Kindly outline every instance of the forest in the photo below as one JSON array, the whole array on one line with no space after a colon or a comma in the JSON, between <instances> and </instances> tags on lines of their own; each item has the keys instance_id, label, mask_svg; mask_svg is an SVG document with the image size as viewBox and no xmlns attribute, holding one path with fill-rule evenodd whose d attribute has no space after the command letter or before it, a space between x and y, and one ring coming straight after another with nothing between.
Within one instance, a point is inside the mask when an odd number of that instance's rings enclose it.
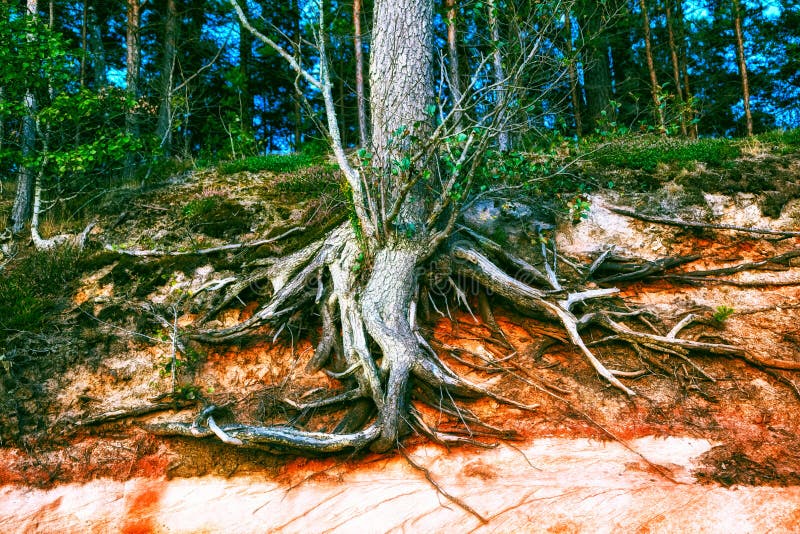
<instances>
[{"instance_id":1,"label":"forest","mask_svg":"<svg viewBox=\"0 0 800 534\"><path fill-rule=\"evenodd\" d=\"M483 526L517 506L518 493L499 487L496 506L458 477L512 480L549 453L536 448L536 440L598 440L621 448L591 455L621 462L620 491L650 484L679 500L685 483L705 503L704 484L776 487L775 500L800 482L797 451L800 354L800 111L800 3L795 0L110 0L0 2L0 370L0 483L55 490L62 484L103 479L165 484L172 478L262 476L289 491L324 473L332 487L382 461L423 477L447 511ZM158 531L156 508L138 507L148 489L112 524L131 531ZM0 506L0 521L39 528L35 499L16 511ZM588 485L586 529L598 525L592 484ZM620 508L624 525L635 525L643 508ZM57 501L55 526L73 528ZM218 529L217 517L191 529Z\"/></svg>"}]
</instances>

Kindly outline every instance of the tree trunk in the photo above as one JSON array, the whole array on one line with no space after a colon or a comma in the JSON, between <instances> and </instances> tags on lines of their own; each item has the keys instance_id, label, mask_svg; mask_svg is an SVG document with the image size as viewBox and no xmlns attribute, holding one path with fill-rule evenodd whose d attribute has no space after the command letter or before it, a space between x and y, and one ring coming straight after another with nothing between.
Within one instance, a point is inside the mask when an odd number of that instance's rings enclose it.
<instances>
[{"instance_id":1,"label":"tree trunk","mask_svg":"<svg viewBox=\"0 0 800 534\"><path fill-rule=\"evenodd\" d=\"M639 4L642 18L642 25L644 34L646 59L650 81L651 93L654 109L654 115L656 119L657 126L662 134L666 133L664 117L663 111L660 100L660 87L657 78L652 51L652 44L650 22L646 4L646 0L639 0Z\"/></svg>"},{"instance_id":2,"label":"tree trunk","mask_svg":"<svg viewBox=\"0 0 800 534\"><path fill-rule=\"evenodd\" d=\"M675 37L673 23L672 8L670 4L671 0L665 0L665 12L667 24L669 46L673 77L673 81L675 85L675 92L679 107L679 116L681 132L684 137L688 134L683 93L681 86L681 75L678 52Z\"/></svg>"},{"instance_id":3,"label":"tree trunk","mask_svg":"<svg viewBox=\"0 0 800 534\"><path fill-rule=\"evenodd\" d=\"M688 125L689 135L694 138L698 138L698 127L695 121L695 115L692 103L692 95L688 70L688 44L686 34L686 27L683 12L683 0L676 0L676 11L678 34L681 72L683 83L683 94L686 105L686 118Z\"/></svg>"},{"instance_id":4,"label":"tree trunk","mask_svg":"<svg viewBox=\"0 0 800 534\"><path fill-rule=\"evenodd\" d=\"M81 25L81 50L80 73L80 87L85 88L86 74L87 46L87 29L88 7L88 0L84 0L83 5Z\"/></svg>"},{"instance_id":5,"label":"tree trunk","mask_svg":"<svg viewBox=\"0 0 800 534\"><path fill-rule=\"evenodd\" d=\"M425 108L433 102L433 55L432 0L379 0L375 2L373 36L369 67L371 95L370 102L372 146L380 166L388 164L390 156L389 139L400 127L411 129L418 123L427 126L429 119ZM399 148L399 143L392 145Z\"/></svg>"},{"instance_id":6,"label":"tree trunk","mask_svg":"<svg viewBox=\"0 0 800 534\"><path fill-rule=\"evenodd\" d=\"M744 111L745 113L747 136L753 136L753 123L750 106L750 92L745 54L744 49L744 43L742 27L742 16L740 0L733 0L734 27L736 42L736 52L738 65L741 78Z\"/></svg>"},{"instance_id":7,"label":"tree trunk","mask_svg":"<svg viewBox=\"0 0 800 534\"><path fill-rule=\"evenodd\" d=\"M584 1L579 12L580 30L584 40L583 52L584 62L584 86L586 98L586 117L582 117L587 124L587 130L595 130L605 114L609 114L612 91L612 84L611 69L608 53L608 43L602 13L597 3Z\"/></svg>"},{"instance_id":8,"label":"tree trunk","mask_svg":"<svg viewBox=\"0 0 800 534\"><path fill-rule=\"evenodd\" d=\"M253 98L250 88L250 66L252 54L252 35L240 22L239 27L239 60L240 82L240 96L241 122L242 128L245 133L251 133L253 124ZM245 1L241 6L245 13L249 16L247 4Z\"/></svg>"},{"instance_id":9,"label":"tree trunk","mask_svg":"<svg viewBox=\"0 0 800 534\"><path fill-rule=\"evenodd\" d=\"M303 131L302 124L303 120L302 113L302 96L300 86L302 82L298 75L295 84L296 91L293 99L294 109L294 150L298 151L302 143L302 137ZM301 59L301 46L300 48L302 30L301 9L298 0L292 0L295 20L295 42L293 45L293 57L296 63L300 65ZM270 136L270 146L271 144L271 134Z\"/></svg>"},{"instance_id":10,"label":"tree trunk","mask_svg":"<svg viewBox=\"0 0 800 534\"><path fill-rule=\"evenodd\" d=\"M32 89L27 89L24 99L25 114L22 120L22 136L21 140L23 160L18 172L16 193L11 215L12 231L17 234L22 231L30 214L33 190L34 172L27 160L32 156L35 150L36 136L35 114L36 110L36 99ZM27 0L27 15L31 17L38 17L38 0ZM27 38L29 42L34 36L29 34Z\"/></svg>"},{"instance_id":11,"label":"tree trunk","mask_svg":"<svg viewBox=\"0 0 800 534\"><path fill-rule=\"evenodd\" d=\"M140 60L140 50L139 35L141 16L141 5L139 0L127 0L126 59L126 93L129 100L134 103L126 114L126 133L132 138L137 138L139 134L139 128L135 109L139 94ZM126 155L124 174L127 180L132 177L135 162L133 153Z\"/></svg>"},{"instance_id":12,"label":"tree trunk","mask_svg":"<svg viewBox=\"0 0 800 534\"><path fill-rule=\"evenodd\" d=\"M508 151L510 147L509 135L507 130L505 117L507 104L506 102L505 75L500 47L500 37L498 16L498 9L494 0L487 0L487 6L489 13L489 22L491 38L494 48L492 55L492 61L494 77L494 83L496 84L495 95L495 112L496 116L495 121L499 128L497 135L498 150L502 152Z\"/></svg>"},{"instance_id":13,"label":"tree trunk","mask_svg":"<svg viewBox=\"0 0 800 534\"><path fill-rule=\"evenodd\" d=\"M448 83L454 108L453 120L458 130L462 120L461 101L462 97L461 82L461 72L459 62L459 56L457 43L458 31L458 6L456 0L447 0L446 4L447 10L447 32L448 54L448 74L449 78Z\"/></svg>"},{"instance_id":14,"label":"tree trunk","mask_svg":"<svg viewBox=\"0 0 800 534\"><path fill-rule=\"evenodd\" d=\"M574 49L572 33L571 11L568 7L565 13L565 37L567 46L568 60L568 72L572 105L577 137L582 137L582 121L579 89L576 65L576 59L574 55Z\"/></svg>"},{"instance_id":15,"label":"tree trunk","mask_svg":"<svg viewBox=\"0 0 800 534\"><path fill-rule=\"evenodd\" d=\"M178 14L177 13L176 0L167 0L163 35L164 45L161 69L161 100L156 133L165 156L169 157L172 153L172 127L173 117L172 102L174 82L174 70L177 53Z\"/></svg>"},{"instance_id":16,"label":"tree trunk","mask_svg":"<svg viewBox=\"0 0 800 534\"><path fill-rule=\"evenodd\" d=\"M108 85L107 72L107 67L105 57L105 50L102 38L102 30L94 6L90 4L88 9L89 29L90 27L89 39L90 41L89 46L92 52L91 56L93 65L95 87L100 87Z\"/></svg>"},{"instance_id":17,"label":"tree trunk","mask_svg":"<svg viewBox=\"0 0 800 534\"><path fill-rule=\"evenodd\" d=\"M394 175L387 171L391 163L407 145L397 138L390 143L392 136L404 129L423 135L430 119L425 109L433 102L434 91L433 68L433 0L377 0L375 4L373 37L370 59L371 115L372 144L377 165L384 170L382 177L388 182L382 193L396 192L400 184L393 184ZM383 406L379 407L383 431L373 447L377 450L386 450L395 446L401 427L401 415L407 399L407 384L412 365L419 349L408 321L410 303L416 283L416 268L422 256L421 245L413 243L414 238L422 238L425 202L420 198L409 197L400 219L407 224L414 224L420 235L405 239L401 237L383 249L375 252L373 268L361 299L365 326L369 333L381 348L384 358L382 366L388 374Z\"/></svg>"},{"instance_id":18,"label":"tree trunk","mask_svg":"<svg viewBox=\"0 0 800 534\"><path fill-rule=\"evenodd\" d=\"M354 39L355 61L355 67L356 71L355 76L359 133L359 138L360 146L364 147L368 146L368 138L366 104L363 73L364 69L362 34L361 22L362 14L362 0L354 0L353 7Z\"/></svg>"}]
</instances>

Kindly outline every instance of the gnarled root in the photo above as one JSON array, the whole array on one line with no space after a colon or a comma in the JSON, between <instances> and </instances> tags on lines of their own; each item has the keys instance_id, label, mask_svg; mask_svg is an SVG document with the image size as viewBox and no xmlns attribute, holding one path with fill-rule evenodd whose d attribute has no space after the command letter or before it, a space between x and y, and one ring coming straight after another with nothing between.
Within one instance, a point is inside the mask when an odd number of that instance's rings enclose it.
<instances>
[{"instance_id":1,"label":"gnarled root","mask_svg":"<svg viewBox=\"0 0 800 534\"><path fill-rule=\"evenodd\" d=\"M406 241L379 249L367 259L350 225L341 225L324 238L279 261L266 261L251 274L251 279L269 280L274 288L268 301L249 319L233 327L194 332L193 339L214 342L229 342L266 326L275 327L304 306L316 306L321 320L321 334L307 372L324 371L344 384L344 388L307 402L284 401L287 408L301 414L300 420L316 410L339 410L345 414L331 432L308 430L287 425L263 426L216 424L213 407L203 411L194 423L164 423L147 427L156 434L216 438L232 446L321 454L368 448L378 452L394 449L404 435L414 431L444 445L462 443L486 446L479 438L490 436L507 439L513 435L487 423L459 404L467 400L487 397L526 411L537 408L502 396L465 379L448 367L425 339L418 324L417 298L430 295L419 267L427 260L424 245ZM608 331L607 341L623 341L641 354L656 352L680 358L709 380L714 380L687 356L694 352L746 358L745 352L736 346L680 338L679 333L693 322L693 318L684 319L666 336L654 331L639 332L624 322L637 320L649 325L639 311L611 311L603 304L618 294L618 289L581 286L603 261L595 261L587 270L574 265L579 277L572 291L558 289L572 283L558 278L551 265L551 276L543 276L537 267L504 252L488 240L471 231L472 241L461 240L440 251L436 261L447 264L449 280L455 275L480 285L480 292L488 291L505 299L525 313L536 314L559 325L566 333L565 337L608 383L631 397L637 394L622 381L644 375L647 369L611 370L592 349L596 344L583 341L587 329ZM464 428L443 430L424 419L419 404L431 406ZM508 345L492 316L489 301L481 297L478 308L502 344ZM226 305L244 289L241 283L233 284L217 309ZM496 369L507 372L516 367L509 362ZM527 282L507 274L514 268ZM461 289L456 296L463 303L469 299ZM667 267L665 262L649 268L649 272Z\"/></svg>"}]
</instances>

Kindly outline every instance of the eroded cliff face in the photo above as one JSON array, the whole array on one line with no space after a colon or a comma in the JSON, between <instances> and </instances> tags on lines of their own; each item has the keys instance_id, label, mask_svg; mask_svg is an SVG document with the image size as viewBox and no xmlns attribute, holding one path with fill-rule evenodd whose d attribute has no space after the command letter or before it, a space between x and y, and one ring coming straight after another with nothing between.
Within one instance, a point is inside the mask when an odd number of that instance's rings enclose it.
<instances>
[{"instance_id":1,"label":"eroded cliff face","mask_svg":"<svg viewBox=\"0 0 800 534\"><path fill-rule=\"evenodd\" d=\"M302 371L314 352L308 336L256 339L239 346L214 348L184 357L175 379L181 394L161 410L115 420L112 414L149 406L173 387L169 330L159 331L140 309L127 307L134 297L165 306L181 292L192 293L233 273L202 258L185 261L156 259L142 268L113 253L83 276L66 313L79 318L76 329L92 333L81 346L87 350L20 399L43 421L0 451L0 530L7 532L184 532L449 530L610 531L633 528L645 531L796 531L800 526L800 414L796 372L760 368L741 360L709 355L646 362L627 352L604 348L597 355L612 368L646 372L629 383L639 395L631 400L606 385L587 362L570 347L563 332L497 303L496 316L503 340L463 308L434 313L428 326L449 366L502 395L540 408L532 414L483 398L469 408L486 423L509 431L514 439L489 450L463 446L449 451L411 436L403 449L444 491L474 510L474 514L437 491L400 453L380 456L365 453L315 460L281 457L227 447L215 440L162 439L150 435L140 425L157 420L192 420L198 411L197 397L230 409L228 417L254 424L279 418L282 399L335 384L331 377ZM626 302L653 310L652 329L664 334L690 311L706 321L686 331L693 339L724 338L758 357L800 362L800 260L793 260L731 276L733 283L676 281L663 276L619 285ZM610 211L616 205L641 207L649 198L605 194L592 199L587 217L577 225L562 224L557 249L587 263L611 245L619 255L651 259L698 254L698 258L680 268L686 271L715 269L776 256L800 248L800 238L755 238L739 232L696 231L643 222ZM798 230L799 201L786 202L779 218L767 218L748 195L725 196L709 193L702 206L665 206L673 216L690 218L711 213L717 223ZM537 215L519 205L491 207L475 215L475 224L502 225L507 244L536 261L537 245L518 225ZM180 239L160 210L150 209L145 220L100 224L97 238L145 246L137 236L148 226ZM313 201L288 212L264 210L245 237L326 214L324 203ZM261 289L256 286L238 306L215 319L222 326L249 318ZM222 186L204 177L180 186L184 199L202 200ZM491 374L464 363L483 359L509 363ZM178 316L179 327L191 323L201 308ZM173 191L160 193L148 202L175 202ZM321 428L334 422L321 413L314 419ZM733 309L729 318L713 319L721 308ZM144 341L130 332L146 332L152 339Z\"/></svg>"}]
</instances>

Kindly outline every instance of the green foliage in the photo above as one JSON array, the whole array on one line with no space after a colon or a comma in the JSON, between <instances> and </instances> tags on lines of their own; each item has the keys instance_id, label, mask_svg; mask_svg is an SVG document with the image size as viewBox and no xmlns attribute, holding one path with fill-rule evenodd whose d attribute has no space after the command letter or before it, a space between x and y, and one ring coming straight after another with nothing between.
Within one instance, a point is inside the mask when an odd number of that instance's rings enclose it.
<instances>
[{"instance_id":1,"label":"green foliage","mask_svg":"<svg viewBox=\"0 0 800 534\"><path fill-rule=\"evenodd\" d=\"M633 137L627 136L601 146L594 151L588 150L585 158L599 165L647 171L652 172L661 164L676 164L682 167L687 167L695 163L700 162L714 166L723 166L741 155L741 150L735 141L723 138L691 140L650 136Z\"/></svg>"},{"instance_id":2,"label":"green foliage","mask_svg":"<svg viewBox=\"0 0 800 534\"><path fill-rule=\"evenodd\" d=\"M732 316L735 310L733 308L726 305L721 305L716 307L715 311L712 317L716 321L723 324L726 320Z\"/></svg>"},{"instance_id":3,"label":"green foliage","mask_svg":"<svg viewBox=\"0 0 800 534\"><path fill-rule=\"evenodd\" d=\"M318 155L305 153L280 154L272 154L261 156L254 156L228 162L220 165L219 170L224 174L232 174L240 172L250 172L254 173L261 172L287 173L317 164L321 161Z\"/></svg>"},{"instance_id":4,"label":"green foliage","mask_svg":"<svg viewBox=\"0 0 800 534\"><path fill-rule=\"evenodd\" d=\"M76 249L69 247L61 247L51 251L37 251L11 266L0 278L0 330L9 333L16 331L38 332L52 320L50 314L60 309L65 303L73 283L81 273L81 253Z\"/></svg>"}]
</instances>

